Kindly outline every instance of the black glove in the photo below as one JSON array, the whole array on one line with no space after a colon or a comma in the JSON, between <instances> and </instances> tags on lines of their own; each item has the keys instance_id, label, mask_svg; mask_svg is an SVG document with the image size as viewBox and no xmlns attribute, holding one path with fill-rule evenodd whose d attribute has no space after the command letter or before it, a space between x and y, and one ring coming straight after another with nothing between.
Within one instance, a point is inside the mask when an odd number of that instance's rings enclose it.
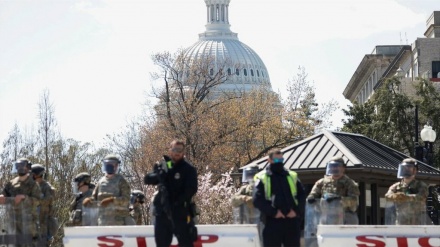
<instances>
[{"instance_id":1,"label":"black glove","mask_svg":"<svg viewBox=\"0 0 440 247\"><path fill-rule=\"evenodd\" d=\"M338 196L339 197L330 197L326 198L326 200L329 204L330 203L335 200L339 200L342 198Z\"/></svg>"},{"instance_id":2,"label":"black glove","mask_svg":"<svg viewBox=\"0 0 440 247\"><path fill-rule=\"evenodd\" d=\"M316 199L313 197L309 198L308 197L307 202L310 204L312 204L316 202Z\"/></svg>"},{"instance_id":3,"label":"black glove","mask_svg":"<svg viewBox=\"0 0 440 247\"><path fill-rule=\"evenodd\" d=\"M80 193L76 195L76 202L82 198L84 196L82 195L84 194Z\"/></svg>"}]
</instances>

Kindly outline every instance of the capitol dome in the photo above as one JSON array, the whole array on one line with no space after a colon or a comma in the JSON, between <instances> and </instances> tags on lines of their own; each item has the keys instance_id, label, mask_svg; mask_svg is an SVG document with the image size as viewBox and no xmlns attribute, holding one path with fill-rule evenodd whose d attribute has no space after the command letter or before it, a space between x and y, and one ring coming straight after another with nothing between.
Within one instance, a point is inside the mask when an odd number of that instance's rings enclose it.
<instances>
[{"instance_id":1,"label":"capitol dome","mask_svg":"<svg viewBox=\"0 0 440 247\"><path fill-rule=\"evenodd\" d=\"M230 0L205 0L207 8L207 17L206 32L199 34L199 41L194 44L185 50L185 57L190 60L209 56L214 57L217 63L227 61L227 65L225 69L230 76L226 82L221 84L216 87L217 91L228 92L237 90L242 91L249 91L253 88L264 86L269 90L271 90L270 78L265 65L257 53L248 46L238 40L237 33L233 33L230 29L229 18L229 13L228 9Z\"/></svg>"}]
</instances>

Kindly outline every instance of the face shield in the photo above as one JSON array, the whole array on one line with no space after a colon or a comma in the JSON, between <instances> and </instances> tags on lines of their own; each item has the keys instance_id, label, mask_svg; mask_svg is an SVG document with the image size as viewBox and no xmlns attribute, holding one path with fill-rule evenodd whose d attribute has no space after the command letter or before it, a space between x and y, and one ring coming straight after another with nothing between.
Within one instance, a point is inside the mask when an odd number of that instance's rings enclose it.
<instances>
[{"instance_id":1,"label":"face shield","mask_svg":"<svg viewBox=\"0 0 440 247\"><path fill-rule=\"evenodd\" d=\"M14 162L13 169L12 168L12 173L18 174L19 176L23 176L27 174L28 172L27 163L25 162Z\"/></svg>"},{"instance_id":2,"label":"face shield","mask_svg":"<svg viewBox=\"0 0 440 247\"><path fill-rule=\"evenodd\" d=\"M107 174L115 174L119 172L119 162L112 160L103 160L102 171Z\"/></svg>"},{"instance_id":3,"label":"face shield","mask_svg":"<svg viewBox=\"0 0 440 247\"><path fill-rule=\"evenodd\" d=\"M258 168L254 167L244 168L242 175L242 182L245 183L249 183L253 182L254 177L258 172Z\"/></svg>"},{"instance_id":4,"label":"face shield","mask_svg":"<svg viewBox=\"0 0 440 247\"><path fill-rule=\"evenodd\" d=\"M79 190L78 182L74 181L71 182L72 189L72 193L74 194L78 194L80 193Z\"/></svg>"},{"instance_id":5,"label":"face shield","mask_svg":"<svg viewBox=\"0 0 440 247\"><path fill-rule=\"evenodd\" d=\"M327 163L326 171L326 175L337 176L343 175L344 164L340 162L335 161L331 161Z\"/></svg>"},{"instance_id":6,"label":"face shield","mask_svg":"<svg viewBox=\"0 0 440 247\"><path fill-rule=\"evenodd\" d=\"M414 175L415 175L416 168L414 164L412 163L403 163L399 164L397 175L397 178L408 178Z\"/></svg>"}]
</instances>

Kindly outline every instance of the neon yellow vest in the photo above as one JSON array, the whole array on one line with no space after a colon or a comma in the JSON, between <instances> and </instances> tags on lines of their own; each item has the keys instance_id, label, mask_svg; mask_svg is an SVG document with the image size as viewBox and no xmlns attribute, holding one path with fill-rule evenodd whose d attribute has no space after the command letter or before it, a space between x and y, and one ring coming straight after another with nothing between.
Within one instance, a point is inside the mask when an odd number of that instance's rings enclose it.
<instances>
[{"instance_id":1,"label":"neon yellow vest","mask_svg":"<svg viewBox=\"0 0 440 247\"><path fill-rule=\"evenodd\" d=\"M266 170L264 170L254 175L254 180L260 179L262 183L263 183L265 191L265 196L266 200L271 200L272 193L271 188L271 176L267 174ZM287 171L289 172L289 176L287 176L287 178L291 192L291 193L296 204L298 205L298 202L296 198L297 192L296 181L297 183L297 173L293 171Z\"/></svg>"}]
</instances>

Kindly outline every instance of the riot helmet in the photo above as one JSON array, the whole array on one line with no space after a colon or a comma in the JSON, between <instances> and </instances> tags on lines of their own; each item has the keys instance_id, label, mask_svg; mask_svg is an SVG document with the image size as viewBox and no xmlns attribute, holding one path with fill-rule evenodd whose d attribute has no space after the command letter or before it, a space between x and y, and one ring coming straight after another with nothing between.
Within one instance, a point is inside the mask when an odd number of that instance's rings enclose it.
<instances>
[{"instance_id":1,"label":"riot helmet","mask_svg":"<svg viewBox=\"0 0 440 247\"><path fill-rule=\"evenodd\" d=\"M346 166L346 165L342 157L336 156L337 157L333 157L327 164L326 169L326 175L335 176L341 176L344 174L344 170Z\"/></svg>"},{"instance_id":2,"label":"riot helmet","mask_svg":"<svg viewBox=\"0 0 440 247\"><path fill-rule=\"evenodd\" d=\"M43 165L39 164L34 164L32 165L31 166L31 171L34 176L39 177L43 177L43 176L45 172L45 167Z\"/></svg>"},{"instance_id":3,"label":"riot helmet","mask_svg":"<svg viewBox=\"0 0 440 247\"><path fill-rule=\"evenodd\" d=\"M137 201L142 204L145 202L145 196L143 192L139 190L133 190L131 193L130 203L133 204Z\"/></svg>"},{"instance_id":4,"label":"riot helmet","mask_svg":"<svg viewBox=\"0 0 440 247\"><path fill-rule=\"evenodd\" d=\"M90 189L91 185L91 178L90 174L86 172L82 172L75 176L75 177L72 183L72 190L74 194L78 194L79 192L79 188L84 185L90 186L89 187Z\"/></svg>"},{"instance_id":5,"label":"riot helmet","mask_svg":"<svg viewBox=\"0 0 440 247\"><path fill-rule=\"evenodd\" d=\"M258 172L258 166L256 165L252 166L250 166L243 169L242 178L242 182L245 183L249 183L253 182L254 177Z\"/></svg>"},{"instance_id":6,"label":"riot helmet","mask_svg":"<svg viewBox=\"0 0 440 247\"><path fill-rule=\"evenodd\" d=\"M102 161L102 171L107 174L115 174L119 172L119 166L121 162L121 161L116 155L112 154L105 156L103 160Z\"/></svg>"},{"instance_id":7,"label":"riot helmet","mask_svg":"<svg viewBox=\"0 0 440 247\"><path fill-rule=\"evenodd\" d=\"M27 174L31 169L32 163L26 158L21 158L14 162L13 167L12 173L16 173L20 176L23 176Z\"/></svg>"},{"instance_id":8,"label":"riot helmet","mask_svg":"<svg viewBox=\"0 0 440 247\"><path fill-rule=\"evenodd\" d=\"M409 159L404 159L399 165L397 175L398 178L409 178L415 175L418 168L418 165L416 160L411 158L407 158Z\"/></svg>"}]
</instances>

